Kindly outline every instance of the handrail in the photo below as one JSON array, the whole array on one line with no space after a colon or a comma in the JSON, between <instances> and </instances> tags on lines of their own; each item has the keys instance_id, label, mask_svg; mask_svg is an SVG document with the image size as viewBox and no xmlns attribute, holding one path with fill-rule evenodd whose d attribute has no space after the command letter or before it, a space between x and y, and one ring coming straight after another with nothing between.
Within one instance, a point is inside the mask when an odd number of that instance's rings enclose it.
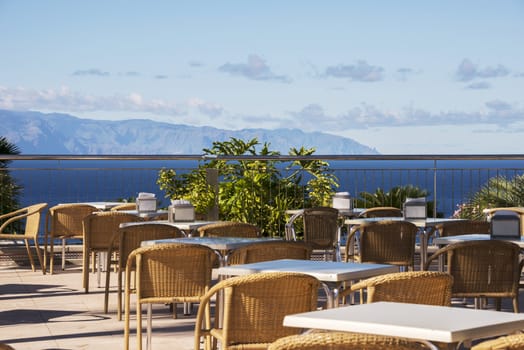
<instances>
[{"instance_id":1,"label":"handrail","mask_svg":"<svg viewBox=\"0 0 524 350\"><path fill-rule=\"evenodd\" d=\"M405 154L389 155L316 155L304 156L282 155L194 155L170 155L166 154L148 155L68 155L60 154L10 155L0 154L0 160L227 160L250 160L273 161L284 161L307 160L317 159L320 160L437 160L524 160L524 154L446 154L424 155L409 155Z\"/></svg>"}]
</instances>

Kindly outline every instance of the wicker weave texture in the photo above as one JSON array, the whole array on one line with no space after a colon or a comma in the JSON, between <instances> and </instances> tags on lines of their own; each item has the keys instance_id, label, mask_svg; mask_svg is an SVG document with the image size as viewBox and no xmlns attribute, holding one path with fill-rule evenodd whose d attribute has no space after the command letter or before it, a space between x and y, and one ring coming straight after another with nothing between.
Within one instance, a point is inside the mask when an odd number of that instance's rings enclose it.
<instances>
[{"instance_id":1,"label":"wicker weave texture","mask_svg":"<svg viewBox=\"0 0 524 350\"><path fill-rule=\"evenodd\" d=\"M33 239L38 259L43 273L45 273L45 265L43 261L38 241L38 237L42 215L48 206L47 203L38 203L14 211L6 214L0 215L0 240L24 240L29 259L32 267L32 270L35 271L35 264L30 250L29 241ZM18 232L6 231L14 224L20 224L20 222L24 232Z\"/></svg>"},{"instance_id":2,"label":"wicker weave texture","mask_svg":"<svg viewBox=\"0 0 524 350\"><path fill-rule=\"evenodd\" d=\"M372 207L374 208L369 208L360 213L359 217L363 218L386 217L402 217L403 215L401 209L394 207Z\"/></svg>"},{"instance_id":3,"label":"wicker weave texture","mask_svg":"<svg viewBox=\"0 0 524 350\"><path fill-rule=\"evenodd\" d=\"M62 204L51 207L46 216L45 248L44 252L47 257L47 245L50 244L50 273L54 274L54 241L57 237L63 240L67 238L74 238L81 239L83 236L83 219L94 212L98 211L97 207L85 204ZM65 268L64 256L62 254L62 268ZM47 271L47 266L45 268Z\"/></svg>"},{"instance_id":4,"label":"wicker weave texture","mask_svg":"<svg viewBox=\"0 0 524 350\"><path fill-rule=\"evenodd\" d=\"M267 350L315 350L319 349L328 350L412 350L432 349L429 346L419 342L392 337L344 332L314 332L309 334L293 335L279 339L271 344Z\"/></svg>"},{"instance_id":5,"label":"wicker weave texture","mask_svg":"<svg viewBox=\"0 0 524 350\"><path fill-rule=\"evenodd\" d=\"M451 306L451 290L453 282L453 277L449 274L444 272L428 271L409 271L407 272L392 273L374 277L358 282L342 292L339 296L346 296L350 293L357 291L367 291L367 303L383 301L399 302L421 304L443 306Z\"/></svg>"},{"instance_id":6,"label":"wicker weave texture","mask_svg":"<svg viewBox=\"0 0 524 350\"><path fill-rule=\"evenodd\" d=\"M86 293L89 291L89 257L93 253L93 271L95 270L96 262L96 253L101 252L107 252L113 236L119 229L120 224L124 223L144 221L136 215L115 211L109 211L107 212L95 212L85 217L83 221L83 283Z\"/></svg>"},{"instance_id":7,"label":"wicker weave texture","mask_svg":"<svg viewBox=\"0 0 524 350\"><path fill-rule=\"evenodd\" d=\"M513 335L503 336L495 339L484 341L472 347L472 350L524 350L524 334L511 334Z\"/></svg>"},{"instance_id":8,"label":"wicker weave texture","mask_svg":"<svg viewBox=\"0 0 524 350\"><path fill-rule=\"evenodd\" d=\"M141 304L184 302L200 302L201 297L209 290L211 284L212 270L212 264L215 254L213 250L207 247L195 244L174 244L160 244L136 249L129 255L127 262L125 284L125 348L128 349L129 342L130 322L131 274L132 266L136 265L136 301L137 335L137 348L141 349L142 345L141 328L142 319ZM209 305L204 306L206 314L209 318Z\"/></svg>"},{"instance_id":9,"label":"wicker weave texture","mask_svg":"<svg viewBox=\"0 0 524 350\"><path fill-rule=\"evenodd\" d=\"M220 282L211 289L202 300L202 306L209 303L211 298L221 290L224 296L222 329L216 325L208 331L199 327L204 319L202 309L199 310L196 322L195 349L199 349L199 341L202 336L210 334L221 342L221 349L242 349L249 348L266 349L270 343L281 337L299 333L300 329L283 327L283 317L289 314L304 312L315 310L317 306L318 290L320 283L316 278L304 274L280 273L260 273L230 278Z\"/></svg>"},{"instance_id":10,"label":"wicker weave texture","mask_svg":"<svg viewBox=\"0 0 524 350\"><path fill-rule=\"evenodd\" d=\"M267 242L259 242L236 249L229 255L227 262L230 265L254 263L259 262L282 259L292 259L309 260L310 258L312 249L307 243L298 241L269 241Z\"/></svg>"},{"instance_id":11,"label":"wicker weave texture","mask_svg":"<svg viewBox=\"0 0 524 350\"><path fill-rule=\"evenodd\" d=\"M310 208L304 209L303 215L304 237L304 241L310 244L315 249L334 249L338 241L338 210L330 207L319 207L315 208Z\"/></svg>"},{"instance_id":12,"label":"wicker weave texture","mask_svg":"<svg viewBox=\"0 0 524 350\"><path fill-rule=\"evenodd\" d=\"M520 247L514 243L497 240L487 240L485 241L474 241L455 243L440 249L427 259L426 268L441 255L447 256L447 270L454 278L452 293L452 297L480 297L513 298L514 312L518 312L518 295L519 281L522 267L519 261Z\"/></svg>"},{"instance_id":13,"label":"wicker weave texture","mask_svg":"<svg viewBox=\"0 0 524 350\"><path fill-rule=\"evenodd\" d=\"M128 257L132 251L140 247L142 241L151 240L186 237L177 227L171 225L151 222L145 222L134 225L131 225L124 228L120 228L113 236L111 245L108 251L107 258L110 259L112 253L118 246L117 263L117 271L118 285L117 289L118 299L118 304L117 317L121 321L122 299L122 275L125 270ZM104 309L106 314L108 311L108 299L110 280L110 270L106 270L105 298ZM134 270L135 266L133 264L130 268Z\"/></svg>"},{"instance_id":14,"label":"wicker weave texture","mask_svg":"<svg viewBox=\"0 0 524 350\"><path fill-rule=\"evenodd\" d=\"M439 236L443 237L466 234L490 234L490 223L486 221L474 220L461 220L459 221L451 221L435 225L435 230L439 232Z\"/></svg>"},{"instance_id":15,"label":"wicker weave texture","mask_svg":"<svg viewBox=\"0 0 524 350\"><path fill-rule=\"evenodd\" d=\"M254 238L259 237L260 233L260 229L256 226L252 224L240 222L224 221L210 224L202 226L198 228L199 235L202 237L237 237Z\"/></svg>"},{"instance_id":16,"label":"wicker weave texture","mask_svg":"<svg viewBox=\"0 0 524 350\"><path fill-rule=\"evenodd\" d=\"M349 244L353 241L355 233L360 232L360 237L358 242L359 252L358 260L362 262L391 264L408 267L413 270L414 264L416 237L419 229L413 223L402 221L397 221L385 220L380 222L368 223L359 226L358 230L352 230L349 235L347 241L346 251L350 251ZM346 256L347 261L350 256Z\"/></svg>"}]
</instances>

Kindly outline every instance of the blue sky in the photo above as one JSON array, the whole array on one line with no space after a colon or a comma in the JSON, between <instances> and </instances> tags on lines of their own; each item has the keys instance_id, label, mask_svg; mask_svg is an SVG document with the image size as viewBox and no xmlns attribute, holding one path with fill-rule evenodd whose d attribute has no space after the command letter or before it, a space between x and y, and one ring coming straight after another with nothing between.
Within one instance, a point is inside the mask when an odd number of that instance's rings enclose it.
<instances>
[{"instance_id":1,"label":"blue sky","mask_svg":"<svg viewBox=\"0 0 524 350\"><path fill-rule=\"evenodd\" d=\"M437 154L522 153L524 133L524 0L362 1L272 1L142 1L0 0L0 108L5 109L68 113L83 118L112 120L142 118L173 123L229 129L256 128L297 128L307 131L320 131L351 138L386 154Z\"/></svg>"}]
</instances>

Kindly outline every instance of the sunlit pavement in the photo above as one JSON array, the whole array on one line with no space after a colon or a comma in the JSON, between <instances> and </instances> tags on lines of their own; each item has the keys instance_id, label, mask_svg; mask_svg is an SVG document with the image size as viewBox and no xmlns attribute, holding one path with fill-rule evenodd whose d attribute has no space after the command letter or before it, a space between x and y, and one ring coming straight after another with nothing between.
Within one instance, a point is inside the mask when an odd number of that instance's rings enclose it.
<instances>
[{"instance_id":1,"label":"sunlit pavement","mask_svg":"<svg viewBox=\"0 0 524 350\"><path fill-rule=\"evenodd\" d=\"M81 266L72 265L62 272L58 267L53 275L48 274L44 275L40 271L32 272L29 266L19 266L5 263L0 265L0 342L9 344L17 350L114 349L124 349L124 322L116 319L116 274L112 274L110 299L108 315L103 312L104 289L97 286L97 277L92 275L90 279L90 291L87 295L82 288ZM193 314L189 316L182 315L182 304L178 308L178 317L174 320L168 305L155 305L153 315L153 346L154 350L171 349L193 349L194 331L196 308L193 308ZM136 327L134 312L131 317L131 328L130 349L136 349L135 327ZM510 300L504 300L502 306L504 311L512 312ZM472 303L461 305L461 300L455 300L455 306L472 307ZM524 308L524 292L521 292L520 305ZM145 348L145 314L144 316L144 350Z\"/></svg>"}]
</instances>

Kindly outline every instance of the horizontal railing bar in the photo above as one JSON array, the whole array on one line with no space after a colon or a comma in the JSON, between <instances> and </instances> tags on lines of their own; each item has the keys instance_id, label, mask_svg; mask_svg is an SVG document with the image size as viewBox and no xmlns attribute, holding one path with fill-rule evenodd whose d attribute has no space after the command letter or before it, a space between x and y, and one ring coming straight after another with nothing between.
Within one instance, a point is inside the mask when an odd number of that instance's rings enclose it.
<instances>
[{"instance_id":1,"label":"horizontal railing bar","mask_svg":"<svg viewBox=\"0 0 524 350\"><path fill-rule=\"evenodd\" d=\"M524 154L491 154L487 155L483 154L465 155L466 154L448 155L443 154L439 155L316 155L304 156L282 155L182 155L81 155L11 155L5 155L0 155L0 160L246 160L279 161L314 160L434 160L524 160Z\"/></svg>"}]
</instances>

